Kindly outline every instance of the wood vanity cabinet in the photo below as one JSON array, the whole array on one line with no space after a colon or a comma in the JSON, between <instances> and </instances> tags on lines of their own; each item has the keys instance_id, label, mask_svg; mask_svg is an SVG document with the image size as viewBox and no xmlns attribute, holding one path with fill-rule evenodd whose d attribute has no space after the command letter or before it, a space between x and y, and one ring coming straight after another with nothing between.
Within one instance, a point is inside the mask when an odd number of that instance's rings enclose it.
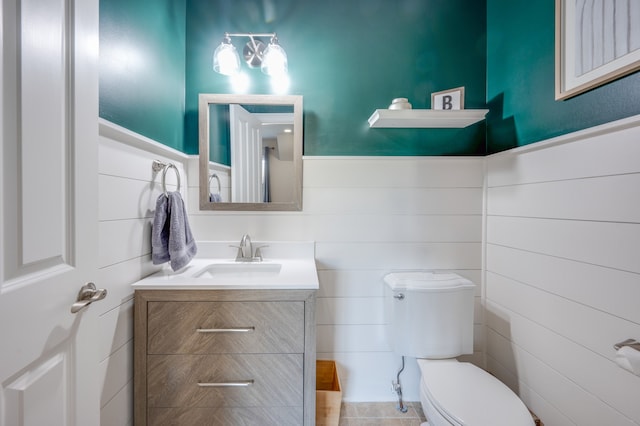
<instances>
[{"instance_id":1,"label":"wood vanity cabinet","mask_svg":"<svg viewBox=\"0 0 640 426\"><path fill-rule=\"evenodd\" d=\"M134 413L136 426L261 425L294 426L315 424L315 290L136 290L134 314Z\"/></svg>"}]
</instances>

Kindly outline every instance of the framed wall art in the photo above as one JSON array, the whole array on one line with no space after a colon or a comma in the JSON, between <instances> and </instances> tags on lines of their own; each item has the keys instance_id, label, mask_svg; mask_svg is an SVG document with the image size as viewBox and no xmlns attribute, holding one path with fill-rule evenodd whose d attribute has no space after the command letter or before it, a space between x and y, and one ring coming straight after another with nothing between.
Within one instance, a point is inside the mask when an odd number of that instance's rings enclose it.
<instances>
[{"instance_id":1,"label":"framed wall art","mask_svg":"<svg viewBox=\"0 0 640 426\"><path fill-rule=\"evenodd\" d=\"M464 87L460 87L438 92L436 92L431 94L431 105L433 110L459 110L464 109Z\"/></svg>"},{"instance_id":2,"label":"framed wall art","mask_svg":"<svg viewBox=\"0 0 640 426\"><path fill-rule=\"evenodd\" d=\"M556 0L556 100L566 99L597 87L640 69L640 0Z\"/></svg>"}]
</instances>

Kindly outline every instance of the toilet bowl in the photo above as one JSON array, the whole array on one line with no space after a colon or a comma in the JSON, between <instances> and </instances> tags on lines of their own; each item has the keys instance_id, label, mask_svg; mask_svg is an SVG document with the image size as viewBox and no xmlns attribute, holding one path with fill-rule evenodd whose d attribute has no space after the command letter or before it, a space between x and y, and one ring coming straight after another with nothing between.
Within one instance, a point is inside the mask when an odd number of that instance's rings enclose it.
<instances>
[{"instance_id":1,"label":"toilet bowl","mask_svg":"<svg viewBox=\"0 0 640 426\"><path fill-rule=\"evenodd\" d=\"M421 373L420 388L420 399L429 426L453 425L466 426L533 426L534 422L524 403L505 385L487 372L470 363L453 360L437 360L417 359Z\"/></svg>"},{"instance_id":2,"label":"toilet bowl","mask_svg":"<svg viewBox=\"0 0 640 426\"><path fill-rule=\"evenodd\" d=\"M421 374L420 385L420 399L429 426L533 426L534 422L524 403L505 385L485 371L470 363L456 361L456 356L473 353L473 317L475 284L453 273L436 273L429 271L391 272L385 276L385 314L387 321L387 337L393 349L398 355L416 357Z\"/></svg>"}]
</instances>

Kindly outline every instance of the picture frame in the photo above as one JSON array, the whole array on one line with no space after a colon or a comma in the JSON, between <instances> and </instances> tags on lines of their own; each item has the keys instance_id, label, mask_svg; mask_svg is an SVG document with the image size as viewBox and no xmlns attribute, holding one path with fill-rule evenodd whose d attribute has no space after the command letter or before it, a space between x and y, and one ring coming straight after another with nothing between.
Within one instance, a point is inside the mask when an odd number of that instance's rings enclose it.
<instances>
[{"instance_id":1,"label":"picture frame","mask_svg":"<svg viewBox=\"0 0 640 426\"><path fill-rule=\"evenodd\" d=\"M431 108L435 110L459 110L464 109L464 86L437 92L431 93Z\"/></svg>"},{"instance_id":2,"label":"picture frame","mask_svg":"<svg viewBox=\"0 0 640 426\"><path fill-rule=\"evenodd\" d=\"M598 87L640 69L640 3L636 0L590 0L556 0L555 7L556 26L555 31L555 100L564 100Z\"/></svg>"}]
</instances>

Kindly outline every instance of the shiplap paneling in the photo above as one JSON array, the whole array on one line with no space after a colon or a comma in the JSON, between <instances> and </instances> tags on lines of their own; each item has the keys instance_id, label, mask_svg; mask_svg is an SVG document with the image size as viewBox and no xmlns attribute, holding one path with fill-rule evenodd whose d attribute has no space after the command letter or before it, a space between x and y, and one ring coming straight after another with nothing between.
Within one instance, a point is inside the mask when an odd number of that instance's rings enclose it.
<instances>
[{"instance_id":1,"label":"shiplap paneling","mask_svg":"<svg viewBox=\"0 0 640 426\"><path fill-rule=\"evenodd\" d=\"M133 299L133 292L129 285L130 284L158 270L158 266L152 265L150 254L142 257L136 257L99 269L98 281L108 292L108 297L101 301L100 307L101 315L106 315L117 309L121 310L125 309L125 303ZM118 319L126 322L131 329L132 325L124 315L119 315ZM103 359L106 353L101 353Z\"/></svg>"},{"instance_id":2,"label":"shiplap paneling","mask_svg":"<svg viewBox=\"0 0 640 426\"><path fill-rule=\"evenodd\" d=\"M638 122L637 116L615 122L519 148L487 157L488 168L487 179L489 188L544 182L553 182L565 180L631 174L639 172L640 146L637 142Z\"/></svg>"},{"instance_id":3,"label":"shiplap paneling","mask_svg":"<svg viewBox=\"0 0 640 426\"><path fill-rule=\"evenodd\" d=\"M571 260L559 258L554 256L494 245L488 245L487 250L487 271L496 271L516 281L525 282L531 286L566 299L570 299L574 301L633 322L640 325L640 311L636 302L640 299L640 287L637 274Z\"/></svg>"},{"instance_id":4,"label":"shiplap paneling","mask_svg":"<svg viewBox=\"0 0 640 426\"><path fill-rule=\"evenodd\" d=\"M636 420L640 420L640 407L637 403L636 395L631 394L626 390L638 385L640 378L627 373L613 362L613 351L610 343L612 335L637 335L640 331L640 325L631 323L609 314L533 288L506 278L495 275L487 278L487 297L492 303L505 306L518 313L517 317L511 316L509 323L509 333L513 342L563 373L574 382L594 394L600 395L603 400ZM497 330L497 326L490 323L490 327Z\"/></svg>"},{"instance_id":5,"label":"shiplap paneling","mask_svg":"<svg viewBox=\"0 0 640 426\"><path fill-rule=\"evenodd\" d=\"M383 283L379 271L366 269L360 270L353 269L351 270L322 270L318 271L319 280L322 284L319 289L317 294L319 298L340 297L383 297ZM378 282L378 285L373 285L374 282Z\"/></svg>"},{"instance_id":6,"label":"shiplap paneling","mask_svg":"<svg viewBox=\"0 0 640 426\"><path fill-rule=\"evenodd\" d=\"M607 176L510 186L488 188L488 196L491 200L488 210L488 215L505 216L518 216L571 219L581 220L627 222L640 222L640 207L636 201L640 184L640 174L630 174L626 175ZM595 198L598 202L594 203Z\"/></svg>"},{"instance_id":7,"label":"shiplap paneling","mask_svg":"<svg viewBox=\"0 0 640 426\"><path fill-rule=\"evenodd\" d=\"M351 401L390 401L398 396L390 391L390 382L398 373L400 356L391 353L385 334L385 320L383 310L383 276L394 269L432 269L454 271L471 279L478 285L476 306L480 307L482 251L482 208L484 162L481 158L439 157L306 157L304 161L303 210L299 212L220 212L200 211L191 202L190 221L196 239L237 241L246 232L255 240L312 240L316 242L316 256L320 285L317 307L318 356L336 360L346 376L343 381L343 399ZM403 371L401 379L408 386L403 391L406 400L419 400L418 373L417 367ZM478 307L476 342L477 354L468 358L480 363L482 342L481 312ZM376 367L374 360L386 360Z\"/></svg>"},{"instance_id":8,"label":"shiplap paneling","mask_svg":"<svg viewBox=\"0 0 640 426\"><path fill-rule=\"evenodd\" d=\"M101 398L101 425L127 426L133 423L132 350L133 338L133 293L130 284L158 270L157 266L151 265L150 248L150 238L151 226L156 200L162 192L162 173L152 172L153 159L175 163L181 174L181 191L185 194L188 182L185 170L186 157L174 151L105 121L100 122L98 183L99 201L99 276L96 285L107 289L108 297L94 306L100 310L98 327L102 337L99 352L101 361L99 367L102 379ZM175 190L177 181L172 171L166 175L167 190Z\"/></svg>"},{"instance_id":9,"label":"shiplap paneling","mask_svg":"<svg viewBox=\"0 0 640 426\"><path fill-rule=\"evenodd\" d=\"M104 377L104 383L101 395L101 407L106 406L110 400L127 386L133 376L133 341L131 338L127 343L116 350L106 359L101 362L99 367Z\"/></svg>"},{"instance_id":10,"label":"shiplap paneling","mask_svg":"<svg viewBox=\"0 0 640 426\"><path fill-rule=\"evenodd\" d=\"M318 300L316 308L316 323L320 325L343 324L347 325L366 324L377 324L384 323L383 306L383 298L378 297L372 298L345 297L337 298L323 297Z\"/></svg>"},{"instance_id":11,"label":"shiplap paneling","mask_svg":"<svg viewBox=\"0 0 640 426\"><path fill-rule=\"evenodd\" d=\"M487 160L486 274L485 278L487 335L486 350L487 368L512 387L547 425L596 425L601 424L640 425L640 408L637 404L637 396L640 392L640 378L616 365L613 344L628 338L640 338L640 314L636 304L640 297L640 201L638 189L640 181L640 151L637 141L640 136L640 119L636 117L530 146L491 156Z\"/></svg>"},{"instance_id":12,"label":"shiplap paneling","mask_svg":"<svg viewBox=\"0 0 640 426\"><path fill-rule=\"evenodd\" d=\"M125 388L120 390L106 405L101 408L101 425L126 426L133 426L133 418L131 414L133 411L133 379L127 383Z\"/></svg>"},{"instance_id":13,"label":"shiplap paneling","mask_svg":"<svg viewBox=\"0 0 640 426\"><path fill-rule=\"evenodd\" d=\"M151 251L151 231L152 219L148 218L141 218L137 219L130 219L103 221L99 223L100 244L99 253L99 265L101 268L116 264L134 258L139 258L150 255Z\"/></svg>"},{"instance_id":14,"label":"shiplap paneling","mask_svg":"<svg viewBox=\"0 0 640 426\"><path fill-rule=\"evenodd\" d=\"M318 352L318 359L331 359L336 361L343 389L358 389L357 400L366 401L389 401L397 399L397 394L392 390L391 383L397 379L397 373L402 367L401 358L392 352L332 352L326 353ZM414 399L409 399L408 395L419 393L419 383L420 373L415 358L405 358L405 368L401 376L404 402ZM385 390L380 393L380 389Z\"/></svg>"},{"instance_id":15,"label":"shiplap paneling","mask_svg":"<svg viewBox=\"0 0 640 426\"><path fill-rule=\"evenodd\" d=\"M140 180L124 177L119 177L107 175L99 175L99 189L101 196L99 202L99 212L101 221L117 220L139 218L152 218L157 198L161 191L160 185L154 185L153 190L148 180ZM125 202L117 202L117 200L138 200L136 204ZM176 190L174 185L171 190Z\"/></svg>"},{"instance_id":16,"label":"shiplap paneling","mask_svg":"<svg viewBox=\"0 0 640 426\"><path fill-rule=\"evenodd\" d=\"M446 269L469 275L479 284L482 244L480 231L482 204L482 159L431 159L318 159L305 159L305 207L302 212L264 213L235 212L231 213L194 211L193 195L189 199L191 224L197 239L236 240L246 231L258 240L316 240L320 282L320 323L318 342L319 357L336 359L342 372L346 400L394 400L388 386L399 368L398 357L388 350L381 320L381 277L390 269ZM582 142L578 140L527 151L518 150L510 156L489 158L487 270L493 291L500 288L497 276L543 294L542 303L555 306L548 298L560 297L580 312L593 309L606 315L637 323L637 314L632 302L638 292L632 255L607 257L604 248L583 249L603 241L611 250L628 240L633 247L638 208L630 198L635 194L637 163L629 159L637 149L627 140L598 135L599 142L587 140L583 151L571 153ZM549 354L530 352L497 332L495 311L489 313L491 343L486 365L504 378L510 374L524 400L549 424L589 424L595 419L620 419L621 424L634 424L635 411L613 391L609 403L597 403L584 414L579 412L581 406L601 399L599 386L611 386L586 377L575 382L562 371L564 363ZM136 166L121 166L132 158L145 166L157 153L141 152L126 146L120 159L115 155L109 171L100 174L101 185L110 197L137 194L118 185L138 187L141 192L130 206L108 206L101 210L102 221L124 221L118 225L102 225L104 230L119 229L125 242L128 235L126 221L149 220L159 183L149 171ZM512 313L541 331L537 346L544 347L554 335L609 366L609 371L626 374L604 356L608 342L576 343L570 329L561 334L553 330L553 315L543 326L521 314ZM135 263L150 263L144 249L120 247L121 254L106 249L109 267L135 271ZM403 375L405 398L417 400L418 372L411 368L412 359ZM111 407L126 393L127 385L102 408L105 415L116 411ZM552 237L553 245L543 237L530 237L521 228ZM581 159L577 172L565 163L572 158ZM518 363L505 361L509 353L518 354ZM604 139L612 152L600 153ZM492 302L489 295L489 308L509 309ZM130 273L123 273L128 283L135 281ZM571 280L561 280L561 276L576 276ZM621 334L629 332L612 325ZM482 339L477 339L476 346L482 348ZM372 312L358 311L375 306ZM558 371L546 363L553 361ZM630 297L616 297L617 292ZM387 231L395 226L399 232ZM501 338L506 344L495 344Z\"/></svg>"},{"instance_id":17,"label":"shiplap paneling","mask_svg":"<svg viewBox=\"0 0 640 426\"><path fill-rule=\"evenodd\" d=\"M133 336L133 330L131 326L133 319L133 298L128 298L116 307L100 315L100 335L108 335L112 338L108 340L101 340L99 349L100 359L102 362L115 352L132 340Z\"/></svg>"},{"instance_id":18,"label":"shiplap paneling","mask_svg":"<svg viewBox=\"0 0 640 426\"><path fill-rule=\"evenodd\" d=\"M515 367L519 372L518 376L520 380L537 393L550 405L554 407L569 420L558 424L582 425L589 426L603 425L630 426L637 424L617 412L594 396L578 386L560 372L547 365L543 361L517 346L513 346L508 340L497 334L489 332L487 336L487 351L498 354L511 354L515 359ZM546 411L535 411L546 426L551 420ZM503 365L506 361L502 355L492 361ZM489 357L488 367L493 373L499 373L492 368L491 356ZM523 399L525 395L518 391ZM550 423L555 426L557 423ZM529 405L528 401L524 401Z\"/></svg>"},{"instance_id":19,"label":"shiplap paneling","mask_svg":"<svg viewBox=\"0 0 640 426\"><path fill-rule=\"evenodd\" d=\"M374 212L384 212L388 214L403 214L409 211L415 214L445 215L449 214L460 215L481 215L482 201L482 188L408 188L398 187L391 191L386 188L366 188L359 187L355 192L353 188L335 187L305 187L303 198L304 211L308 214L328 214L332 213L351 214L370 214Z\"/></svg>"},{"instance_id":20,"label":"shiplap paneling","mask_svg":"<svg viewBox=\"0 0 640 426\"><path fill-rule=\"evenodd\" d=\"M484 174L484 164L482 158L472 157L305 157L304 166L304 188L371 188L375 189L392 188L481 188ZM387 194L382 192L378 195L384 199Z\"/></svg>"},{"instance_id":21,"label":"shiplap paneling","mask_svg":"<svg viewBox=\"0 0 640 426\"><path fill-rule=\"evenodd\" d=\"M487 356L486 362L489 371L495 372L497 376L523 397L527 402L527 407L535 413L545 413L545 422L558 426L575 426L575 423L570 420L553 404L548 402L525 383L521 381L509 371L491 357Z\"/></svg>"},{"instance_id":22,"label":"shiplap paneling","mask_svg":"<svg viewBox=\"0 0 640 426\"><path fill-rule=\"evenodd\" d=\"M489 216L487 220L487 239L488 243L526 250L538 253L543 253L557 257L633 272L640 273L640 225L632 223L580 221L551 218L541 218L503 217Z\"/></svg>"},{"instance_id":23,"label":"shiplap paneling","mask_svg":"<svg viewBox=\"0 0 640 426\"><path fill-rule=\"evenodd\" d=\"M508 337L494 331L495 323L490 323L490 330L487 336L487 351L494 360L512 371L517 371L517 378L538 393L546 400L554 405L577 425L633 425L635 420L622 413L608 403L613 400L617 401L617 406L635 404L637 394L627 393L621 388L613 395L609 395L603 400L584 386L584 381L591 380L595 382L590 390L598 386L598 380L615 385L614 377L606 376L610 369L598 370L601 365L612 364L606 360L594 363L589 351L565 338L512 312L503 313L502 320L508 319L512 331ZM546 426L545 413L537 414L542 418ZM521 336L519 342L513 342L516 335ZM496 310L501 309L493 304L490 309ZM573 381L577 377L581 378L579 382ZM599 387L611 387L606 384Z\"/></svg>"},{"instance_id":24,"label":"shiplap paneling","mask_svg":"<svg viewBox=\"0 0 640 426\"><path fill-rule=\"evenodd\" d=\"M220 240L229 235L231 240L239 239L243 235L223 233L222 229L230 224L236 227L245 226L250 235L259 235L261 240L314 240L319 243L325 242L384 243L398 241L420 243L424 241L450 243L479 243L481 239L481 216L427 215L383 215L379 214L363 215L296 215L280 216L272 215L237 216L224 216L216 215L214 219L204 216L196 216L189 222L195 227L194 231L203 240ZM205 229L200 229L201 224Z\"/></svg>"},{"instance_id":25,"label":"shiplap paneling","mask_svg":"<svg viewBox=\"0 0 640 426\"><path fill-rule=\"evenodd\" d=\"M441 158L388 159L339 159L312 159L305 162L305 195L304 214L313 218L310 238L316 240L316 256L320 282L317 319L318 327L318 357L336 359L343 376L343 399L354 401L384 401L398 398L390 386L401 367L401 357L391 351L386 335L387 329L383 309L383 278L386 273L400 269L430 269L453 270L472 279L480 286L482 223L482 160ZM404 400L419 400L419 372L415 359L406 358L406 367L401 376ZM476 337L478 351L482 346L482 330L479 326ZM477 362L481 357L469 357Z\"/></svg>"},{"instance_id":26,"label":"shiplap paneling","mask_svg":"<svg viewBox=\"0 0 640 426\"><path fill-rule=\"evenodd\" d=\"M352 242L336 243L317 243L317 264L319 269L343 269L384 268L388 271L400 269L441 269L445 270L456 269L480 269L481 261L480 250L481 242L473 243L420 243L412 242L356 243Z\"/></svg>"},{"instance_id":27,"label":"shiplap paneling","mask_svg":"<svg viewBox=\"0 0 640 426\"><path fill-rule=\"evenodd\" d=\"M161 190L160 175L152 173L150 161L155 158L175 162L183 175L181 189L186 199L192 231L197 240L237 241L246 232L255 240L316 241L316 255L321 285L318 303L318 357L336 359L345 375L343 383L345 401L393 401L397 396L390 391L390 381L395 378L400 366L400 357L390 351L385 335L385 322L382 305L382 276L393 269L432 269L454 271L471 279L478 284L476 309L479 307L482 233L482 205L484 160L480 158L404 158L315 158L304 158L304 203L302 212L214 212L198 210L195 158L163 152L153 143L126 132L122 135L110 127L101 141L100 185L101 189L100 227L101 243L100 260L105 279L118 283L113 285L122 303L127 303L127 295L122 288L155 270L150 264L149 234L155 201ZM408 359L402 378L405 400L419 400L419 374L415 360ZM476 313L475 354L466 358L481 363L482 338L481 316L478 308ZM106 416L127 389L126 384L117 394L104 396Z\"/></svg>"}]
</instances>

